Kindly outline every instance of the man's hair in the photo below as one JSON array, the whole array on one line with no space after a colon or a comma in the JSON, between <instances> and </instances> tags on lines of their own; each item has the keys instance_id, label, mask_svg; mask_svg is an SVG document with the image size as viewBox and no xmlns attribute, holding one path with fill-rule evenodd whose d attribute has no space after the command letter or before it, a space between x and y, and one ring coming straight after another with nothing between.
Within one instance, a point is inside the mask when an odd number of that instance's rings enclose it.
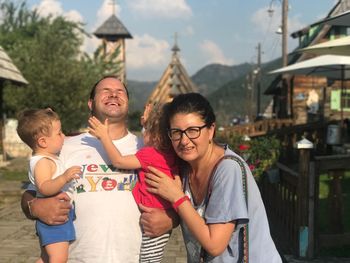
<instances>
[{"instance_id":1,"label":"man's hair","mask_svg":"<svg viewBox=\"0 0 350 263\"><path fill-rule=\"evenodd\" d=\"M18 121L17 132L22 141L28 145L32 149L37 146L37 141L40 136L50 136L52 131L52 121L59 121L60 119L57 113L50 108L45 109L28 109L23 111L19 113L18 117Z\"/></svg>"},{"instance_id":2,"label":"man's hair","mask_svg":"<svg viewBox=\"0 0 350 263\"><path fill-rule=\"evenodd\" d=\"M105 79L110 78L120 81L123 86L124 87L126 91L127 97L129 100L129 93L127 88L124 82L120 80L117 76L109 75L105 75L107 76L104 76L95 83L92 88L90 94L89 99L92 100L94 99L96 93L96 89L98 85L101 81Z\"/></svg>"}]
</instances>

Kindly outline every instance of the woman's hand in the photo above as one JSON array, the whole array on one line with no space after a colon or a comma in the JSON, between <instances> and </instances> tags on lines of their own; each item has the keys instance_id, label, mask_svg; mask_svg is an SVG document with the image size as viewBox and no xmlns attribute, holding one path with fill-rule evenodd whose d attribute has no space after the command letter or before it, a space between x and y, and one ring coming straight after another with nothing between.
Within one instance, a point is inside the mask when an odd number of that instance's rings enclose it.
<instances>
[{"instance_id":1,"label":"woman's hand","mask_svg":"<svg viewBox=\"0 0 350 263\"><path fill-rule=\"evenodd\" d=\"M108 119L105 120L104 124L101 123L96 117L92 116L93 117L90 117L88 121L89 125L88 129L90 134L91 134L101 140L109 138L108 129Z\"/></svg>"},{"instance_id":2,"label":"woman's hand","mask_svg":"<svg viewBox=\"0 0 350 263\"><path fill-rule=\"evenodd\" d=\"M147 191L158 195L173 204L175 202L180 198L184 196L181 185L181 181L179 176L175 176L175 179L170 178L169 176L153 167L148 166L149 172L145 174L146 178L145 180L148 186Z\"/></svg>"}]
</instances>

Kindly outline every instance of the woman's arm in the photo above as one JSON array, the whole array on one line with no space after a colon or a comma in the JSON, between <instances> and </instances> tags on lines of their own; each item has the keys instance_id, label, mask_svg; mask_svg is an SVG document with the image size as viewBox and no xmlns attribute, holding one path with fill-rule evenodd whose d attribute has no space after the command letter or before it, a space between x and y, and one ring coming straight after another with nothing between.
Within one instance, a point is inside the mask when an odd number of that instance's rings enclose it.
<instances>
[{"instance_id":1,"label":"woman's arm","mask_svg":"<svg viewBox=\"0 0 350 263\"><path fill-rule=\"evenodd\" d=\"M78 166L74 166L66 170L63 174L56 177L56 178L52 179L52 176L55 172L57 168L55 162L47 158L43 158L38 161L35 167L34 172L35 183L38 190L42 195L49 196L54 195L60 192L64 185L74 179L78 179L82 169Z\"/></svg>"},{"instance_id":2,"label":"woman's arm","mask_svg":"<svg viewBox=\"0 0 350 263\"><path fill-rule=\"evenodd\" d=\"M115 167L123 169L137 169L141 168L141 164L135 155L122 156L120 152L117 148L113 143L108 133L108 118L103 125L95 116L89 118L89 132L100 140L111 162Z\"/></svg>"},{"instance_id":3,"label":"woman's arm","mask_svg":"<svg viewBox=\"0 0 350 263\"><path fill-rule=\"evenodd\" d=\"M219 224L206 224L204 220L196 211L193 207L190 202L186 201L178 206L178 214L205 250L212 256L217 256L223 253L226 248L235 229L235 222L231 222ZM148 167L152 174L148 173L146 175L146 181L151 187L147 190L158 195L167 200L173 204L185 195L182 190L177 180L173 180L163 173L152 167Z\"/></svg>"}]
</instances>

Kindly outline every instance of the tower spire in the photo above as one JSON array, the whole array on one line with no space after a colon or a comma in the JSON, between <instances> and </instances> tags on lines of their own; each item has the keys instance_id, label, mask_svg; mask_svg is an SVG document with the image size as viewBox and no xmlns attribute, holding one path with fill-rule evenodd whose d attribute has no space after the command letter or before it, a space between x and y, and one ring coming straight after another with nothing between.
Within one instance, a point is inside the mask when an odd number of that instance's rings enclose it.
<instances>
[{"instance_id":1,"label":"tower spire","mask_svg":"<svg viewBox=\"0 0 350 263\"><path fill-rule=\"evenodd\" d=\"M174 56L178 54L176 53L180 51L180 48L179 48L177 43L178 35L176 31L174 34L174 45L172 49L170 49L174 52L173 53Z\"/></svg>"}]
</instances>

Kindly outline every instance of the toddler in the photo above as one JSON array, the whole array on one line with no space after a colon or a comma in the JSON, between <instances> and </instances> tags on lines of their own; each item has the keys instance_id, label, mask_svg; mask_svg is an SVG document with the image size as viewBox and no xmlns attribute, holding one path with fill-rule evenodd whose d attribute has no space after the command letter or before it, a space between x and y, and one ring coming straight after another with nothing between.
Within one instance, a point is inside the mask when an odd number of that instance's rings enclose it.
<instances>
[{"instance_id":1,"label":"toddler","mask_svg":"<svg viewBox=\"0 0 350 263\"><path fill-rule=\"evenodd\" d=\"M62 147L65 136L61 129L61 124L59 116L52 110L48 108L46 109L31 109L21 112L18 119L18 123L17 132L19 136L33 151L29 166L29 180L36 188L38 198L55 195L62 191L69 191L69 181L79 178L80 170L80 166L74 166L66 170L64 169L63 165L57 157ZM36 222L36 230L39 237L41 248L41 256L37 263L48 262L67 262L69 242L75 240L75 231L73 225L73 220L74 212L72 208L69 214L69 220L65 223L61 225L50 226L38 220Z\"/></svg>"}]
</instances>

